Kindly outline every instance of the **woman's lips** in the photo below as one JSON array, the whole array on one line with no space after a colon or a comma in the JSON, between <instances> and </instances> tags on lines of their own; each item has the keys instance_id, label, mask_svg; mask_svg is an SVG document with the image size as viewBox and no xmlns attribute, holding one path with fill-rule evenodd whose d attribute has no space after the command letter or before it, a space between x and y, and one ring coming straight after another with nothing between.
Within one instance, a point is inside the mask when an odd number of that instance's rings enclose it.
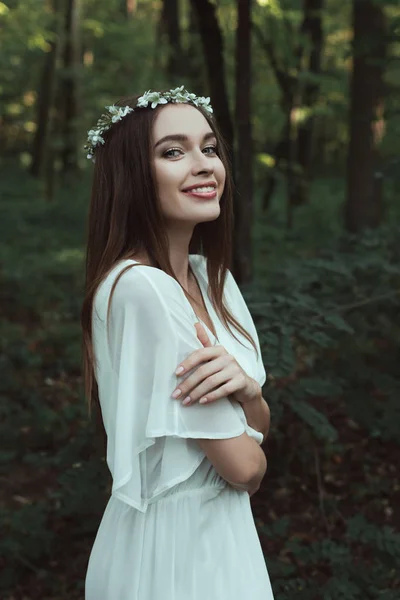
<instances>
[{"instance_id":1,"label":"woman's lips","mask_svg":"<svg viewBox=\"0 0 400 600\"><path fill-rule=\"evenodd\" d=\"M216 198L217 194L217 190L213 189L212 191L202 192L192 190L184 191L182 192L185 194L196 198L203 199L212 199Z\"/></svg>"}]
</instances>

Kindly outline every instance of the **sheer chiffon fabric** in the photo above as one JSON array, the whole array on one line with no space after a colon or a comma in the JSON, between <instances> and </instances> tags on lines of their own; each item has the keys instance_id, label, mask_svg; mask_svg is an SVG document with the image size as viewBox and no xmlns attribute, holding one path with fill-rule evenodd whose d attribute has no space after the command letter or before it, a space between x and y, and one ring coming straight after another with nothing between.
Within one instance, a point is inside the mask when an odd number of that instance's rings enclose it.
<instances>
[{"instance_id":1,"label":"sheer chiffon fabric","mask_svg":"<svg viewBox=\"0 0 400 600\"><path fill-rule=\"evenodd\" d=\"M245 432L261 444L263 435L248 426L241 404L225 397L208 405L195 404L188 407L170 397L173 391L191 372L176 377L175 370L179 363L202 345L197 337L194 324L198 319L178 283L162 271L130 260L119 263L100 285L95 297L92 325L96 362L95 369L104 426L107 434L107 463L113 479L112 491L90 555L85 585L85 600L272 600L272 591L247 492L237 491L220 477L195 440L200 438L221 439L236 437ZM247 373L262 385L266 378L255 327L239 288L229 271L224 288L225 299L234 316L257 342L259 359L250 343L234 329L235 334L245 346L238 343L222 325L208 296L208 284L205 258L199 255L190 255L190 264L196 276L220 343L232 354ZM112 285L120 271L129 265L133 265L121 278L116 287L107 324L107 305ZM204 323L212 343L217 340Z\"/></svg>"}]
</instances>

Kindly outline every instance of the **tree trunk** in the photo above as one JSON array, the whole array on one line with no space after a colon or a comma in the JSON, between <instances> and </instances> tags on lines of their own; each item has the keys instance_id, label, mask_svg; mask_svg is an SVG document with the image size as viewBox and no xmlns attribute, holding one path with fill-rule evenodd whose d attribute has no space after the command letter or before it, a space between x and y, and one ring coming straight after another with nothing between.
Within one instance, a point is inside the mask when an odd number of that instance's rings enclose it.
<instances>
[{"instance_id":1,"label":"tree trunk","mask_svg":"<svg viewBox=\"0 0 400 600\"><path fill-rule=\"evenodd\" d=\"M296 108L299 102L299 82L297 74L292 74L293 70L285 61L279 58L273 42L273 26L271 22L270 24L267 38L257 25L253 25L258 41L266 54L280 90L280 105L285 116L285 121L280 139L275 148L275 172L268 174L265 184L266 191L264 195L263 210L267 207L270 200L270 196L276 184L278 169L285 175L287 190L286 222L288 228L291 228L293 220L293 200L296 183L297 136L296 115ZM303 50L299 46L297 53L298 71ZM289 30L289 25L284 21L284 26Z\"/></svg>"},{"instance_id":2,"label":"tree trunk","mask_svg":"<svg viewBox=\"0 0 400 600\"><path fill-rule=\"evenodd\" d=\"M322 33L322 18L323 0L303 0L303 21L301 27L301 33L308 38L311 46L310 54L305 56L305 45L301 43L297 48L291 48L294 59L294 65L280 56L274 41L274 28L276 24L272 17L269 19L267 37L258 26L254 25L255 33L260 44L267 56L281 93L280 104L285 117L285 124L282 131L282 136L276 147L275 157L276 165L275 171L267 175L262 209L268 206L271 193L275 187L278 169L285 173L287 189L287 209L286 222L288 228L292 228L294 208L299 204L305 203L308 198L312 161L312 146L314 123L312 112L317 100L319 88L314 78L320 72L323 34ZM284 28L289 46L292 35L292 26L286 18L279 25ZM305 68L312 76L302 90L299 76ZM298 119L298 110L304 107L309 115L303 123Z\"/></svg>"},{"instance_id":3,"label":"tree trunk","mask_svg":"<svg viewBox=\"0 0 400 600\"><path fill-rule=\"evenodd\" d=\"M229 109L228 97L226 83L223 50L223 40L216 12L216 6L209 0L191 0L192 6L197 15L207 70L209 88L212 99L212 104L216 119L229 148L233 150L234 135L232 122Z\"/></svg>"},{"instance_id":4,"label":"tree trunk","mask_svg":"<svg viewBox=\"0 0 400 600\"><path fill-rule=\"evenodd\" d=\"M379 145L384 133L384 61L386 54L386 24L382 5L375 4L374 0L353 0L353 69L351 81L350 124L350 138L348 156L347 187L347 198L345 208L345 227L353 233L368 227L375 227L380 224L383 212L382 191L382 178L379 170L380 164Z\"/></svg>"},{"instance_id":5,"label":"tree trunk","mask_svg":"<svg viewBox=\"0 0 400 600\"><path fill-rule=\"evenodd\" d=\"M235 109L237 144L236 161L236 173L235 224L234 237L235 241L234 256L234 273L240 283L250 281L252 277L252 254L251 233L253 221L253 154L252 150L251 109L250 93L251 87L251 0L238 0L237 7L236 54L236 102Z\"/></svg>"},{"instance_id":6,"label":"tree trunk","mask_svg":"<svg viewBox=\"0 0 400 600\"><path fill-rule=\"evenodd\" d=\"M170 81L171 86L179 84L182 73L182 57L181 34L179 15L179 0L163 0L162 17L162 25L167 37L168 51L167 71Z\"/></svg>"},{"instance_id":7,"label":"tree trunk","mask_svg":"<svg viewBox=\"0 0 400 600\"><path fill-rule=\"evenodd\" d=\"M298 132L296 118L296 110L298 106L295 101L299 102L299 98L296 94L293 98L293 105L287 117L286 124L286 130L287 140L286 142L287 154L285 162L287 191L286 216L286 227L288 230L292 229L296 195L296 191L299 187L300 173L297 161L297 139Z\"/></svg>"},{"instance_id":8,"label":"tree trunk","mask_svg":"<svg viewBox=\"0 0 400 600\"><path fill-rule=\"evenodd\" d=\"M66 172L78 170L77 140L76 121L79 112L78 105L78 82L77 73L80 63L80 56L78 39L79 31L79 4L80 0L66 0L65 29L65 41L63 61L64 72L62 85L63 107L63 140L64 144L61 156L62 156L63 171Z\"/></svg>"},{"instance_id":9,"label":"tree trunk","mask_svg":"<svg viewBox=\"0 0 400 600\"><path fill-rule=\"evenodd\" d=\"M57 61L60 45L58 21L59 13L59 0L52 0L49 7L53 11L54 19L54 23L53 30L56 34L53 40L49 41L50 49L44 58L44 64L38 90L36 122L37 126L33 142L32 151L32 160L30 168L30 174L35 177L41 177L44 173L50 131L51 129L51 111L54 104L54 99Z\"/></svg>"},{"instance_id":10,"label":"tree trunk","mask_svg":"<svg viewBox=\"0 0 400 600\"><path fill-rule=\"evenodd\" d=\"M313 113L319 92L319 86L316 82L316 78L321 72L321 58L323 42L322 16L323 0L303 0L303 7L304 15L301 30L302 34L308 38L311 48L309 55L307 56L305 68L311 76L310 80L306 81L302 93L301 103L306 112L306 119L299 123L297 135L297 154L296 159L299 170L299 175L292 203L297 206L306 203L308 199L311 179L313 142L313 136L315 120Z\"/></svg>"},{"instance_id":11,"label":"tree trunk","mask_svg":"<svg viewBox=\"0 0 400 600\"><path fill-rule=\"evenodd\" d=\"M133 18L134 14L136 13L137 5L137 0L123 0L123 6L124 14L127 19L129 19Z\"/></svg>"},{"instance_id":12,"label":"tree trunk","mask_svg":"<svg viewBox=\"0 0 400 600\"><path fill-rule=\"evenodd\" d=\"M204 80L206 79L207 75L205 71L205 66L202 54L201 38L199 34L199 29L197 15L194 10L190 10L190 14L188 16L189 21L188 32L188 45L183 64L184 70L184 76L191 82L191 86L194 92L198 95L204 95Z\"/></svg>"}]
</instances>

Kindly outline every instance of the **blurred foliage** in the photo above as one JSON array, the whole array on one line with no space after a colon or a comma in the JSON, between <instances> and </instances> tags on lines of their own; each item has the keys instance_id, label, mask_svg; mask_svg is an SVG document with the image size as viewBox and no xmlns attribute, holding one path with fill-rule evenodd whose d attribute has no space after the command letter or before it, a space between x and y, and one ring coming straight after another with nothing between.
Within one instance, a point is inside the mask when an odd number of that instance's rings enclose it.
<instances>
[{"instance_id":1,"label":"blurred foliage","mask_svg":"<svg viewBox=\"0 0 400 600\"><path fill-rule=\"evenodd\" d=\"M80 111L75 124L82 147L85 142L86 132L96 122L103 107L123 95L168 87L170 82L166 73L167 41L161 33L161 2L139 1L133 18L127 19L123 11L124 2L120 0L83 0L80 4L80 45L81 63L76 72L79 82ZM16 153L22 165L27 166L36 125L36 112L37 91L45 59L55 35L55 26L49 0L10 0L0 3L0 23L2 27L0 46L0 115L5 141L1 152ZM348 82L351 59L351 4L345 0L326 0L323 22L324 34L323 71L316 79L321 89L314 110L316 121L316 136L320 150L315 156L316 166L324 171L344 166L348 136ZM300 85L312 76L307 70L297 71L296 58L299 47L307 47L307 42L298 31L302 16L302 3L298 0L259 0L254 4L253 21L272 45L277 59L284 70L299 78ZM279 139L284 122L280 92L265 50L256 36L253 43L252 121L256 153L271 152ZM385 100L386 127L381 149L385 158L385 174L397 178L399 121L400 45L398 35L400 28L400 10L396 1L385 1L390 49L386 69L387 96ZM224 49L228 90L232 113L234 108L235 6L230 0L218 3L217 12L224 37ZM190 66L195 58L199 70L205 67L199 35L192 34L189 26L191 9L188 0L181 3L182 50L184 63L188 65L187 72L180 77L181 84L198 86ZM51 143L54 149L62 149L64 142L61 136L54 135ZM208 94L206 78L202 77L203 87L194 92ZM67 74L60 64L57 76L61 82ZM81 167L88 168L88 163L82 150ZM300 109L296 118L300 119L305 116ZM269 166L264 164L262 172Z\"/></svg>"}]
</instances>

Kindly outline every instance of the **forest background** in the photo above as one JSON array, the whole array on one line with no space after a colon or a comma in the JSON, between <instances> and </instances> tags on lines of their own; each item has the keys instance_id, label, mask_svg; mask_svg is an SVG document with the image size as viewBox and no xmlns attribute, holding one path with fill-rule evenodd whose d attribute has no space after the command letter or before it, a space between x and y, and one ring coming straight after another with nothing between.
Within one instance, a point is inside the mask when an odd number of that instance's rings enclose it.
<instances>
[{"instance_id":1,"label":"forest background","mask_svg":"<svg viewBox=\"0 0 400 600\"><path fill-rule=\"evenodd\" d=\"M87 132L96 122L104 108L123 95L184 85L191 91L211 97L215 115L232 150L236 181L234 273L257 325L268 378L263 394L272 408L272 429L264 448L270 464L261 489L250 501L277 600L400 600L400 449L400 263L400 144L400 8L395 0L38 0L0 0L0 294L1 318L0 377L0 597L5 600L81 599L88 557L111 487L95 419L89 420L82 386L80 313L84 282L84 249L92 167L83 150Z\"/></svg>"}]
</instances>

